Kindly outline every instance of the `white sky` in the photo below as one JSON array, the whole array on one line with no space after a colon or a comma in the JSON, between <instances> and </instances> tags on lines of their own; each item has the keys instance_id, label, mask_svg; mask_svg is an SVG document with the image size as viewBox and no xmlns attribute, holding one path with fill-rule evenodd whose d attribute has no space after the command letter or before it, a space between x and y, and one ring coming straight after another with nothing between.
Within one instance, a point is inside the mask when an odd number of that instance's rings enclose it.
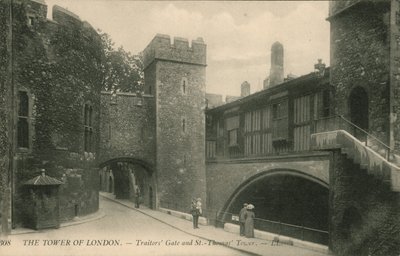
<instances>
[{"instance_id":1,"label":"white sky","mask_svg":"<svg viewBox=\"0 0 400 256\"><path fill-rule=\"evenodd\" d=\"M94 28L99 29L109 34L117 46L123 45L124 49L133 53L141 52L157 33L165 34L187 38L191 40L201 36L207 45L207 92L228 95L240 95L240 83L247 80L251 85L252 93L261 89L263 81L269 74L270 64L270 47L276 40L284 44L284 64L285 76L290 73L298 76L310 73L318 58L322 58L324 63L329 64L329 22L325 20L328 15L328 1L266 1L262 2L236 1L196 1L192 2L182 1L161 1L79 0L45 0L49 8L49 15L53 4L61 6L78 15L81 19L89 22Z\"/></svg>"}]
</instances>

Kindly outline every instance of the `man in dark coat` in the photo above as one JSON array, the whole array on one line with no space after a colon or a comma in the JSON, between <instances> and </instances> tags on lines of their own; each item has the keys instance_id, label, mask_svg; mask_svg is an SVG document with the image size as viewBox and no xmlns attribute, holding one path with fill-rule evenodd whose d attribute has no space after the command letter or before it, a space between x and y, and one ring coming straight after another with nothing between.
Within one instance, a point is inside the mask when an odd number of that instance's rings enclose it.
<instances>
[{"instance_id":1,"label":"man in dark coat","mask_svg":"<svg viewBox=\"0 0 400 256\"><path fill-rule=\"evenodd\" d=\"M193 223L193 227L194 229L198 228L198 221L200 213L197 206L197 202L196 199L193 198L192 200L191 207L191 211Z\"/></svg>"},{"instance_id":2,"label":"man in dark coat","mask_svg":"<svg viewBox=\"0 0 400 256\"><path fill-rule=\"evenodd\" d=\"M240 210L239 215L240 231L240 236L244 236L244 232L245 216L245 212L246 214L248 204L246 203L244 203L243 208Z\"/></svg>"}]
</instances>

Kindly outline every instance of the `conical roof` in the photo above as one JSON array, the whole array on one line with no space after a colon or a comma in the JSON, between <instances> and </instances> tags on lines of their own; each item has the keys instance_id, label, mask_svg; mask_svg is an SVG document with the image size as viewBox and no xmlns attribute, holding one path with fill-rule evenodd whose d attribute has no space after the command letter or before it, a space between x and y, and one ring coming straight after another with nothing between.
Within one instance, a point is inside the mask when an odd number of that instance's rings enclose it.
<instances>
[{"instance_id":1,"label":"conical roof","mask_svg":"<svg viewBox=\"0 0 400 256\"><path fill-rule=\"evenodd\" d=\"M25 185L41 186L50 185L60 185L64 183L62 182L49 176L45 175L45 171L46 170L42 169L42 174L35 177L25 182Z\"/></svg>"}]
</instances>

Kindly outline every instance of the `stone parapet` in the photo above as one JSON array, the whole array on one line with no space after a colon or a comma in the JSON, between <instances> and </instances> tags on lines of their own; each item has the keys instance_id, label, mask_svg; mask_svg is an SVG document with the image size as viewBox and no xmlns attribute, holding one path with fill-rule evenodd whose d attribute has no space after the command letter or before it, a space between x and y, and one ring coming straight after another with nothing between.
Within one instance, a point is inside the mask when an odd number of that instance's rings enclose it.
<instances>
[{"instance_id":1,"label":"stone parapet","mask_svg":"<svg viewBox=\"0 0 400 256\"><path fill-rule=\"evenodd\" d=\"M52 17L53 21L61 25L67 26L76 25L83 25L83 23L79 16L75 14L64 8L57 5L54 5L52 9Z\"/></svg>"},{"instance_id":2,"label":"stone parapet","mask_svg":"<svg viewBox=\"0 0 400 256\"><path fill-rule=\"evenodd\" d=\"M167 35L157 34L143 52L144 58L144 70L155 60L163 60L205 66L206 64L206 45L201 37L191 41L191 45L189 47L189 42L186 38L175 37L171 45L171 38Z\"/></svg>"}]
</instances>

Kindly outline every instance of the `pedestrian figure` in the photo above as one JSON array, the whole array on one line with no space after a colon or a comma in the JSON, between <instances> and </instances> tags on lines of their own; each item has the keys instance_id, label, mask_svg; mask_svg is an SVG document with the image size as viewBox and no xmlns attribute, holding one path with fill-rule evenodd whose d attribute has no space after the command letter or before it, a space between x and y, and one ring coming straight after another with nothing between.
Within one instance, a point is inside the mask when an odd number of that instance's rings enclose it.
<instances>
[{"instance_id":1,"label":"pedestrian figure","mask_svg":"<svg viewBox=\"0 0 400 256\"><path fill-rule=\"evenodd\" d=\"M250 238L254 238L254 223L255 213L253 212L254 206L255 205L249 204L247 207L247 209L244 215L245 215L245 228L244 233L245 237Z\"/></svg>"},{"instance_id":2,"label":"pedestrian figure","mask_svg":"<svg viewBox=\"0 0 400 256\"><path fill-rule=\"evenodd\" d=\"M135 192L135 208L139 208L140 204L140 191L139 187L136 187Z\"/></svg>"},{"instance_id":3,"label":"pedestrian figure","mask_svg":"<svg viewBox=\"0 0 400 256\"><path fill-rule=\"evenodd\" d=\"M194 229L198 228L199 211L198 210L197 206L197 202L195 198L193 198L191 204L191 211L193 223L193 227Z\"/></svg>"},{"instance_id":4,"label":"pedestrian figure","mask_svg":"<svg viewBox=\"0 0 400 256\"><path fill-rule=\"evenodd\" d=\"M240 236L244 236L244 231L245 227L244 229L245 219L245 212L246 214L248 204L246 203L244 203L243 208L240 210L239 215L240 232Z\"/></svg>"},{"instance_id":5,"label":"pedestrian figure","mask_svg":"<svg viewBox=\"0 0 400 256\"><path fill-rule=\"evenodd\" d=\"M196 203L196 207L198 211L200 217L202 214L202 207L201 198L198 198Z\"/></svg>"}]
</instances>

